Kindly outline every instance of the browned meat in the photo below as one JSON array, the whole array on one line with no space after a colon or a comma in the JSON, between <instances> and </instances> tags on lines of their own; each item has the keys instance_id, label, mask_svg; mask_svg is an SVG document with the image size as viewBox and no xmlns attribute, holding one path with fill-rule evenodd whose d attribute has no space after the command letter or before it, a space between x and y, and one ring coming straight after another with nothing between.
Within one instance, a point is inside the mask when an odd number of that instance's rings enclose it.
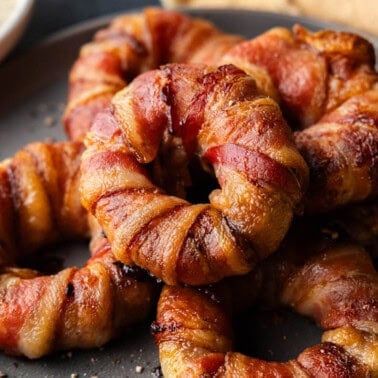
<instances>
[{"instance_id":1,"label":"browned meat","mask_svg":"<svg viewBox=\"0 0 378 378\"><path fill-rule=\"evenodd\" d=\"M202 376L225 377L374 377L378 371L378 275L369 256L361 247L328 238L328 232L320 236L317 225L296 225L285 240L279 252L265 260L256 272L243 277L237 277L238 285L234 284L235 277L209 288L198 290L193 288L165 286L159 301L157 318L152 327L158 347L163 374L167 377L195 377ZM304 315L311 317L325 330L321 344L306 348L296 359L285 363L269 362L246 356L233 351L233 336L231 326L232 312L235 308L235 299L239 306L242 298L248 304L250 297L257 296L268 305L285 305ZM243 280L251 285L239 285Z\"/></svg>"},{"instance_id":2,"label":"browned meat","mask_svg":"<svg viewBox=\"0 0 378 378\"><path fill-rule=\"evenodd\" d=\"M244 273L251 270L257 260L266 256L275 250L285 234L306 187L307 167L294 146L290 131L276 103L259 93L252 78L233 66L223 66L219 68L176 64L143 74L115 96L110 110L98 117L86 140L87 148L83 156L81 190L83 204L99 221L109 238L115 255L126 263L134 263L147 269L167 283L185 282L191 284L202 284L216 281L225 276ZM179 149L185 157L182 161L185 166L191 156L197 155L214 170L220 188L210 193L210 204L193 205L182 199L167 194L154 184L142 164L152 163L160 150L166 148L163 142L166 135L180 140Z\"/></svg>"},{"instance_id":3,"label":"browned meat","mask_svg":"<svg viewBox=\"0 0 378 378\"><path fill-rule=\"evenodd\" d=\"M65 129L70 139L75 140L82 140L89 129L95 115L109 104L112 96L126 85L126 83L138 74L147 70L157 68L162 64L173 62L195 61L205 63L210 59L220 58L230 47L241 41L241 37L228 34L221 31L212 24L202 19L194 19L180 13L154 8L147 8L141 13L123 15L113 20L109 26L96 33L93 41L83 46L79 57L70 71L68 104L64 118Z\"/></svg>"},{"instance_id":4,"label":"browned meat","mask_svg":"<svg viewBox=\"0 0 378 378\"><path fill-rule=\"evenodd\" d=\"M144 272L124 265L113 256L109 243L102 237L98 225L81 206L79 196L79 171L82 146L71 142L55 143L34 143L17 152L15 156L0 163L0 348L11 354L24 355L30 358L37 358L57 350L100 346L129 326L146 318L152 308L157 291L156 282ZM42 275L34 270L19 267L15 264L23 257L31 257L43 247L58 241L76 238L85 239L92 235L91 249L92 255L83 268L71 267L51 275Z\"/></svg>"},{"instance_id":5,"label":"browned meat","mask_svg":"<svg viewBox=\"0 0 378 378\"><path fill-rule=\"evenodd\" d=\"M375 69L375 58L374 49L371 43L356 34L327 30L323 30L312 33L297 24L292 30L276 27L248 41L240 43L226 53L221 62L240 64L248 69L255 67L268 73L277 89L282 101L281 105L286 116L291 120L293 128L303 128L314 124L325 114L333 110L348 99L373 88L378 79Z\"/></svg>"}]
</instances>

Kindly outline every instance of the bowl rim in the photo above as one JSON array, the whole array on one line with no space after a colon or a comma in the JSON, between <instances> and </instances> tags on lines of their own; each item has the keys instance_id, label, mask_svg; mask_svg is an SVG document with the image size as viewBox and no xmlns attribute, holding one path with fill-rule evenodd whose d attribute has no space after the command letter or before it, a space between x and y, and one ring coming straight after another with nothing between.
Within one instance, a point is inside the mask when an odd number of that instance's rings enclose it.
<instances>
[{"instance_id":1,"label":"bowl rim","mask_svg":"<svg viewBox=\"0 0 378 378\"><path fill-rule=\"evenodd\" d=\"M8 50L3 52L3 57L11 50L21 35L28 19L31 13L32 8L34 4L34 0L16 0L16 3L11 10L8 16L2 24L0 24L0 42L4 42L7 40L12 38L12 34L14 33L13 41L8 41L8 46L4 49Z\"/></svg>"}]
</instances>

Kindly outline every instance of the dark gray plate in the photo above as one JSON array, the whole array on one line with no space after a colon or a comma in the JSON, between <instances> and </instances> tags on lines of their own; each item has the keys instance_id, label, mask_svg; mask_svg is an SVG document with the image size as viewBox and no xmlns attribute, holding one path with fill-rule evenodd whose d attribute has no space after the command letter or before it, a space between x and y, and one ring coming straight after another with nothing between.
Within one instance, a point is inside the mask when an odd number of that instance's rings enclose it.
<instances>
[{"instance_id":1,"label":"dark gray plate","mask_svg":"<svg viewBox=\"0 0 378 378\"><path fill-rule=\"evenodd\" d=\"M67 72L77 56L78 50L83 43L91 38L95 30L107 23L113 16L108 16L67 29L53 36L34 49L0 67L0 81L2 88L0 95L0 159L10 156L18 149L28 142L49 138L64 139L60 121L66 97ZM136 328L119 340L112 342L100 349L60 353L35 361L31 361L20 358L12 358L0 353L0 370L9 377L69 377L73 372L82 377L146 377L157 376L159 363L156 349L149 331L149 323ZM243 351L248 351L258 357L283 361L295 357L305 347L319 342L321 333L319 329L306 320L289 313L284 315L282 324L266 328L257 320L247 322L243 328L243 336L239 342ZM291 27L295 23L299 23L313 30L326 27L340 27L305 18L261 12L231 10L198 10L191 13L211 20L224 30L251 37L275 26ZM81 264L86 249L85 245L75 245L64 249L67 253L66 265ZM136 373L136 366L143 366L143 373Z\"/></svg>"}]
</instances>

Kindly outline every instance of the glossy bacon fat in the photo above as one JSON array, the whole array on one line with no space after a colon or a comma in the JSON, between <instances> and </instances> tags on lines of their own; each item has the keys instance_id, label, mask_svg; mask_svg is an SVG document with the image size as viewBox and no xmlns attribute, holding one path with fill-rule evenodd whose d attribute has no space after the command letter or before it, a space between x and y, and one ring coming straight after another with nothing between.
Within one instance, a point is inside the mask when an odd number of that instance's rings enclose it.
<instances>
[{"instance_id":1,"label":"glossy bacon fat","mask_svg":"<svg viewBox=\"0 0 378 378\"><path fill-rule=\"evenodd\" d=\"M81 190L83 204L99 221L111 242L114 254L124 262L140 265L168 283L202 284L216 281L225 276L244 273L250 270L257 260L266 256L275 250L285 234L306 187L307 167L294 146L290 131L276 103L271 99L260 94L253 79L232 65L216 68L175 64L143 74L115 96L110 109L98 117L86 139L87 148L83 156ZM143 165L149 164L160 155L169 151L173 144L176 154L170 155L169 167L185 171L190 158L197 156L213 170L220 186L210 194L210 204L192 205L183 199L167 194L153 182Z\"/></svg>"},{"instance_id":2,"label":"glossy bacon fat","mask_svg":"<svg viewBox=\"0 0 378 378\"><path fill-rule=\"evenodd\" d=\"M76 348L86 348L99 346L116 336L126 327L146 318L153 304L157 284L144 272L124 265L113 256L108 241L101 236L101 230L93 220L89 222L87 213L81 205L78 191L80 158L83 146L70 142L55 143L34 143L17 152L15 156L0 163L0 348L11 354L37 358L58 350ZM83 268L71 267L51 275L43 275L34 270L21 268L16 265L22 258L30 258L42 248L58 241L80 238L85 239L92 235L91 256Z\"/></svg>"}]
</instances>

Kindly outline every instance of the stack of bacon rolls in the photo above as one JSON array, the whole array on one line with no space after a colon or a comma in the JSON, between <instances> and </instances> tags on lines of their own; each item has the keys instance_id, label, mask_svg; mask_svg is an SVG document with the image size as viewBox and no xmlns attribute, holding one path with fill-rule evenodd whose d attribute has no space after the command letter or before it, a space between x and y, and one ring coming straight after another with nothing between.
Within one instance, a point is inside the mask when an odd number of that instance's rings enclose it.
<instances>
[{"instance_id":1,"label":"stack of bacon rolls","mask_svg":"<svg viewBox=\"0 0 378 378\"><path fill-rule=\"evenodd\" d=\"M377 253L378 217L378 76L373 45L356 34L326 30L313 33L296 24L293 29L275 28L250 40L223 32L207 21L152 7L140 13L118 17L84 46L70 72L68 101L63 121L69 142L31 144L0 164L0 347L8 353L36 358L57 350L100 346L130 325L145 319L153 312L160 290L156 279L165 283L158 300L156 318L152 325L164 377L268 377L378 377L378 276L372 260ZM262 361L233 351L232 317L256 302L271 306L285 306L314 320L324 331L321 344L307 347L296 359L285 362ZM91 257L83 268L69 268L51 276L18 266L19 261L58 240L91 237ZM198 203L189 195L193 186L210 200ZM212 182L212 189L201 188L201 178L206 177Z\"/></svg>"}]
</instances>

